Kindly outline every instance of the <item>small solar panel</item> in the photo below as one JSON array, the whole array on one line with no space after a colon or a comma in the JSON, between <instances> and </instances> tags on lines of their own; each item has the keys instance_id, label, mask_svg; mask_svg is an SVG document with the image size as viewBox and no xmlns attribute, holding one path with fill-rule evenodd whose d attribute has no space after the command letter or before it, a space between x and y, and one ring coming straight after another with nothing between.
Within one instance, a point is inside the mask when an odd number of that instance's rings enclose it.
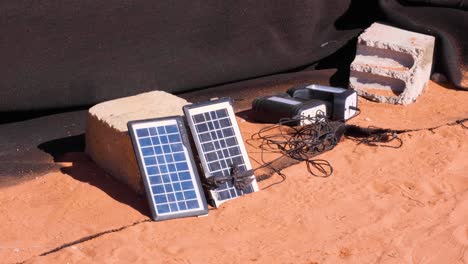
<instances>
[{"instance_id":1,"label":"small solar panel","mask_svg":"<svg viewBox=\"0 0 468 264\"><path fill-rule=\"evenodd\" d=\"M247 153L235 116L229 97L212 101L184 106L184 110L199 156L206 179L213 176L230 176L233 166L237 166L240 172L244 172L252 169ZM210 192L211 197L217 207L223 202L253 192L258 191L258 185L252 172L252 183L242 190L235 188L231 182L226 182Z\"/></svg>"},{"instance_id":2,"label":"small solar panel","mask_svg":"<svg viewBox=\"0 0 468 264\"><path fill-rule=\"evenodd\" d=\"M157 221L175 218L207 214L208 212L207 204L196 168L182 117L173 117L133 121L128 122L128 128L132 141L149 202L153 219Z\"/></svg>"}]
</instances>

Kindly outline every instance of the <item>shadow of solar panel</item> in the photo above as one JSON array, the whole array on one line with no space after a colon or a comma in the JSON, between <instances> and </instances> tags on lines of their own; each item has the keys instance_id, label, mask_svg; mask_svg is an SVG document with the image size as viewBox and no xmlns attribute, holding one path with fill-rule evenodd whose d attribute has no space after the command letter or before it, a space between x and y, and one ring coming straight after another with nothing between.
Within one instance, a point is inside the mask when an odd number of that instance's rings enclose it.
<instances>
[{"instance_id":1,"label":"shadow of solar panel","mask_svg":"<svg viewBox=\"0 0 468 264\"><path fill-rule=\"evenodd\" d=\"M236 164L241 172L250 170L251 166L239 128L235 118L234 112L229 98L226 98L208 102L189 105L185 106L184 110L202 165L204 172L206 178L213 176L230 176L233 166ZM242 190L236 189L231 182L226 182L214 190L210 191L210 195L216 206L219 206L223 201L230 200L248 193L258 191L258 187L253 174L252 176L254 180L251 185Z\"/></svg>"},{"instance_id":2,"label":"shadow of solar panel","mask_svg":"<svg viewBox=\"0 0 468 264\"><path fill-rule=\"evenodd\" d=\"M189 216L203 215L208 213L207 204L205 199L188 140L182 117L168 117L162 118L134 121L128 122L128 128L138 162L141 174L145 187L150 206L152 217L156 221Z\"/></svg>"}]
</instances>

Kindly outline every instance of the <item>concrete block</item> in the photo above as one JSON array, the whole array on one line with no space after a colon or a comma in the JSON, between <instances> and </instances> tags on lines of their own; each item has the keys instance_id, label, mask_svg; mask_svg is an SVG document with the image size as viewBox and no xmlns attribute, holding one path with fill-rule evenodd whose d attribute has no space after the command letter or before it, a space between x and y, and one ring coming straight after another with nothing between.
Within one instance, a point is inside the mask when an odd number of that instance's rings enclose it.
<instances>
[{"instance_id":1,"label":"concrete block","mask_svg":"<svg viewBox=\"0 0 468 264\"><path fill-rule=\"evenodd\" d=\"M374 23L359 36L357 47L356 56L350 67L350 88L356 90L358 94L373 101L396 104L408 104L414 102L422 92L429 80L432 66L432 62L435 40L433 36L426 35L408 31L378 23Z\"/></svg>"},{"instance_id":2,"label":"concrete block","mask_svg":"<svg viewBox=\"0 0 468 264\"><path fill-rule=\"evenodd\" d=\"M96 164L102 168L109 174L118 180L128 185L139 194L144 193L144 189L136 158L128 132L127 125L127 121L178 115L183 115L182 107L188 103L186 100L162 91L154 91L133 96L109 101L98 104L89 109L88 116L86 134L86 152Z\"/></svg>"}]
</instances>

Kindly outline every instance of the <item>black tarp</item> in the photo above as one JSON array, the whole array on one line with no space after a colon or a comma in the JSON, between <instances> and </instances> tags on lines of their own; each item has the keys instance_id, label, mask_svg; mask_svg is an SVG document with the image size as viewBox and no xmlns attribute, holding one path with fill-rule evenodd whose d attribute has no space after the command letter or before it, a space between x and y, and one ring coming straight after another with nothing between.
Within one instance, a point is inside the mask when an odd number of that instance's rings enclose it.
<instances>
[{"instance_id":1,"label":"black tarp","mask_svg":"<svg viewBox=\"0 0 468 264\"><path fill-rule=\"evenodd\" d=\"M275 1L267 0L245 1L219 1L215 0L193 1L103 0L72 0L52 1L9 0L0 2L0 112L15 111L28 111L63 108L93 104L101 101L156 89L164 90L175 93L284 72L296 71L308 67L313 70L319 61L330 56L351 41L373 21L383 20L407 29L437 35L437 70L445 74L459 88L468 88L467 83L463 81L467 57L466 33L468 28L466 5L462 2L450 1L443 5L441 1L410 1L403 3L393 0L372 1L326 0L307 1L301 0ZM325 66L334 68L349 62L353 55L353 45L349 43L350 48Z\"/></svg>"},{"instance_id":2,"label":"black tarp","mask_svg":"<svg viewBox=\"0 0 468 264\"><path fill-rule=\"evenodd\" d=\"M156 89L177 92L185 91L287 71L313 63L331 54L359 33L359 29L340 29L334 24L348 9L349 1L312 1L294 0L282 1L260 0L251 1L185 0L180 1L116 0L97 1L93 0L40 1L20 0L0 2L0 30L2 37L0 44L1 72L0 85L2 89L0 100L0 111L60 108L97 103L101 101Z\"/></svg>"}]
</instances>

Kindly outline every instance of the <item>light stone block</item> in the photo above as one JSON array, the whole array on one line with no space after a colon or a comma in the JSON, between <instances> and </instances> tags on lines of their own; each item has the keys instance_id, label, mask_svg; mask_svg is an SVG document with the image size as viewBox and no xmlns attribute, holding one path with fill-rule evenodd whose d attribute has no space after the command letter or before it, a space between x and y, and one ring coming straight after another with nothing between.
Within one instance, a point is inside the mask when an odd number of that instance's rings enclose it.
<instances>
[{"instance_id":1,"label":"light stone block","mask_svg":"<svg viewBox=\"0 0 468 264\"><path fill-rule=\"evenodd\" d=\"M137 95L104 102L96 105L89 109L87 122L86 137L86 152L93 161L110 175L120 181L126 184L138 193L143 194L144 188L134 151L128 131L127 126L127 121L179 115L183 115L182 107L188 103L186 100L162 91L154 91Z\"/></svg>"},{"instance_id":2,"label":"light stone block","mask_svg":"<svg viewBox=\"0 0 468 264\"><path fill-rule=\"evenodd\" d=\"M357 46L356 56L350 67L350 88L356 90L358 94L372 101L395 104L409 104L415 101L425 88L430 78L435 40L433 36L417 33L378 23L374 23L359 36Z\"/></svg>"}]
</instances>

